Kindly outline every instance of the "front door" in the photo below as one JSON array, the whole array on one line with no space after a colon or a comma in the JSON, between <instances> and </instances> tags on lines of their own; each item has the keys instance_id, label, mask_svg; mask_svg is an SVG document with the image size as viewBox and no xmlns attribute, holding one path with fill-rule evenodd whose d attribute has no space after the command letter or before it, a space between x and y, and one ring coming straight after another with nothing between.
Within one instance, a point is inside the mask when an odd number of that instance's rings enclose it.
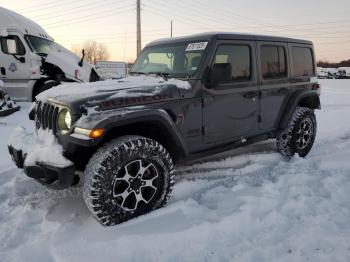
<instances>
[{"instance_id":1,"label":"front door","mask_svg":"<svg viewBox=\"0 0 350 262\"><path fill-rule=\"evenodd\" d=\"M17 35L10 35L7 37L0 37L0 79L3 80L5 90L11 95L17 98L17 94L23 93L23 87L26 87L31 76L31 68L30 53L26 49L23 43L23 39ZM9 48L7 45L7 39L15 40L17 50L19 54L15 55L9 54Z\"/></svg>"},{"instance_id":2,"label":"front door","mask_svg":"<svg viewBox=\"0 0 350 262\"><path fill-rule=\"evenodd\" d=\"M219 144L229 142L247 137L255 132L258 127L258 94L256 73L255 52L255 43L252 41L222 41L217 44L215 53L211 63L211 69L216 64L228 63L231 64L232 74L231 80L220 83L210 87L206 86L203 87L203 135L205 143L214 143Z\"/></svg>"}]
</instances>

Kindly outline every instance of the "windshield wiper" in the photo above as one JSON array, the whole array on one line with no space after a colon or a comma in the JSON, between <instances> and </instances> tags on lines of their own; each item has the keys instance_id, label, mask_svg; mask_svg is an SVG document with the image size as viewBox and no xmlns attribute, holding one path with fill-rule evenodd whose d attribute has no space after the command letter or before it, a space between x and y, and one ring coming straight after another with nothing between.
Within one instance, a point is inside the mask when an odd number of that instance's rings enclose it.
<instances>
[{"instance_id":1,"label":"windshield wiper","mask_svg":"<svg viewBox=\"0 0 350 262\"><path fill-rule=\"evenodd\" d=\"M129 74L135 75L133 74L138 75L146 75L146 73L144 72L142 72L130 71Z\"/></svg>"},{"instance_id":2,"label":"windshield wiper","mask_svg":"<svg viewBox=\"0 0 350 262\"><path fill-rule=\"evenodd\" d=\"M158 76L162 78L166 81L168 81L168 77L171 75L169 73L159 72L142 72L133 71L129 72L129 74L134 75L134 74L137 75L154 75Z\"/></svg>"},{"instance_id":3,"label":"windshield wiper","mask_svg":"<svg viewBox=\"0 0 350 262\"><path fill-rule=\"evenodd\" d=\"M162 78L166 81L168 81L168 77L171 75L169 73L159 72L149 72L149 74L153 74Z\"/></svg>"}]
</instances>

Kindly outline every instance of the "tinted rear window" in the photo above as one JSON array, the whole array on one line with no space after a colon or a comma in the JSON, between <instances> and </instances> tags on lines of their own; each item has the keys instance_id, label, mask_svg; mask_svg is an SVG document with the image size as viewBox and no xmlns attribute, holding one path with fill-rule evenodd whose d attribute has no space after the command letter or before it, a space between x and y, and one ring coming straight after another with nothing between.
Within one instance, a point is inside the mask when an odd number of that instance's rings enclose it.
<instances>
[{"instance_id":1,"label":"tinted rear window","mask_svg":"<svg viewBox=\"0 0 350 262\"><path fill-rule=\"evenodd\" d=\"M293 71L293 76L295 77L306 76L310 76L314 75L314 67L312 51L310 48L304 47L292 47L292 51Z\"/></svg>"},{"instance_id":2,"label":"tinted rear window","mask_svg":"<svg viewBox=\"0 0 350 262\"><path fill-rule=\"evenodd\" d=\"M286 61L286 56L284 47L278 46L261 46L261 59L262 75L264 79L277 78L283 77L287 76Z\"/></svg>"}]
</instances>

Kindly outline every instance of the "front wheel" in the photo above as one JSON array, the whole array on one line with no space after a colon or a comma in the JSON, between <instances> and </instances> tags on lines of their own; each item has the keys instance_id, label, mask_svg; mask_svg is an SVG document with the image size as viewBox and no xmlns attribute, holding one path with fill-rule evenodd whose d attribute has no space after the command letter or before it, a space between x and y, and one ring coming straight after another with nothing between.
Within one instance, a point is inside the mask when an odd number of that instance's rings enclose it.
<instances>
[{"instance_id":1,"label":"front wheel","mask_svg":"<svg viewBox=\"0 0 350 262\"><path fill-rule=\"evenodd\" d=\"M84 183L84 199L87 206L94 217L102 224L106 226L114 225L151 211L165 205L170 196L174 183L174 168L172 160L166 149L156 141L144 137L136 136L126 136L113 140L98 150L90 160L84 173L85 178Z\"/></svg>"},{"instance_id":2,"label":"front wheel","mask_svg":"<svg viewBox=\"0 0 350 262\"><path fill-rule=\"evenodd\" d=\"M290 157L297 153L301 157L305 157L310 151L314 143L316 135L317 125L316 118L313 110L308 108L302 107L297 107L294 113L292 118L289 123L287 129L280 133L277 138L277 146L278 150L281 154L285 156Z\"/></svg>"}]
</instances>

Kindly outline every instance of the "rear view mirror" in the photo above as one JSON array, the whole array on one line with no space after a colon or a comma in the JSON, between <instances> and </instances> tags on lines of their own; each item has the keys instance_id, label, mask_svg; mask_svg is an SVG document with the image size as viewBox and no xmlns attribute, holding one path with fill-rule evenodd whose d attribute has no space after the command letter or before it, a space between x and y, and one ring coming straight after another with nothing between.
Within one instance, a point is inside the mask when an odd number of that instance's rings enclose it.
<instances>
[{"instance_id":1,"label":"rear view mirror","mask_svg":"<svg viewBox=\"0 0 350 262\"><path fill-rule=\"evenodd\" d=\"M231 63L218 63L213 65L210 76L210 81L211 85L215 85L219 83L228 82L232 80L232 70Z\"/></svg>"},{"instance_id":2,"label":"rear view mirror","mask_svg":"<svg viewBox=\"0 0 350 262\"><path fill-rule=\"evenodd\" d=\"M8 39L6 40L7 46L8 55L9 54L14 55L18 54L17 45L16 41L13 39Z\"/></svg>"}]
</instances>

